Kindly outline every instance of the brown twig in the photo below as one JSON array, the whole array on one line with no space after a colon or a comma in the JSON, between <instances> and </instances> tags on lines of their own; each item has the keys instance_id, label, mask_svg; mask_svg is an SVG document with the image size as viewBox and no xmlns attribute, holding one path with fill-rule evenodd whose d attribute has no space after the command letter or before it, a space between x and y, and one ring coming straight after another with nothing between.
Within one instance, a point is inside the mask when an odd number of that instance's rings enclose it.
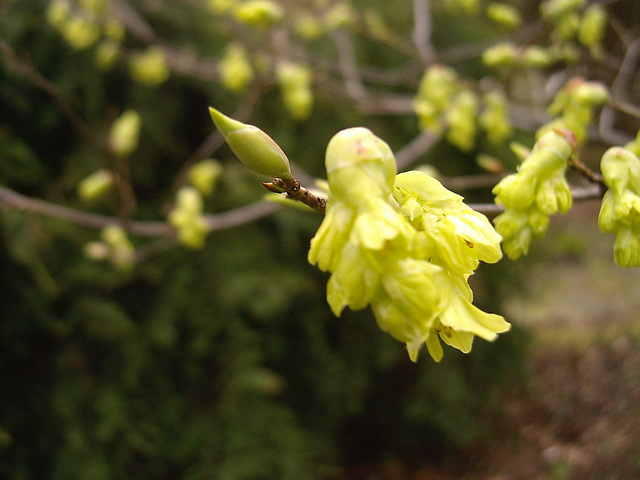
<instances>
[{"instance_id":1,"label":"brown twig","mask_svg":"<svg viewBox=\"0 0 640 480\"><path fill-rule=\"evenodd\" d=\"M576 155L572 155L570 158L568 163L570 167L576 171L581 175L588 180L593 183L598 184L606 188L602 175L599 174L593 171L580 160Z\"/></svg>"},{"instance_id":2,"label":"brown twig","mask_svg":"<svg viewBox=\"0 0 640 480\"><path fill-rule=\"evenodd\" d=\"M125 222L119 218L83 211L25 196L5 187L0 186L0 210L20 210L62 220L74 224L96 229L100 229L113 224L121 224L132 235L144 237L174 237L175 229L165 221L149 221L129 220ZM279 209L279 205L268 202L257 202L222 213L204 216L209 232L233 228L272 214Z\"/></svg>"},{"instance_id":3,"label":"brown twig","mask_svg":"<svg viewBox=\"0 0 640 480\"><path fill-rule=\"evenodd\" d=\"M63 98L55 84L41 74L33 64L27 60L17 55L9 45L0 37L0 50L17 70L28 78L33 84L47 93L58 107L65 117L70 121L71 125L99 151L104 153L108 147L98 138L84 121L77 114L68 102Z\"/></svg>"},{"instance_id":4,"label":"brown twig","mask_svg":"<svg viewBox=\"0 0 640 480\"><path fill-rule=\"evenodd\" d=\"M309 190L301 185L299 181L292 177L291 179L274 178L271 183L263 183L263 186L268 190L275 193L286 193L287 197L294 199L308 206L314 210L324 214L327 203L327 199L314 194Z\"/></svg>"}]
</instances>

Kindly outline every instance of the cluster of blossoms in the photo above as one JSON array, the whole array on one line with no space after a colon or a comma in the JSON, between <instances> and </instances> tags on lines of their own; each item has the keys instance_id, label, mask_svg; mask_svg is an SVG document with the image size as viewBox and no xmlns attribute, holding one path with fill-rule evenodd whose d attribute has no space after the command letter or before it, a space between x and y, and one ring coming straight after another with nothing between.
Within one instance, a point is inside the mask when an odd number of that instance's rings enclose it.
<instances>
[{"instance_id":1,"label":"cluster of blossoms","mask_svg":"<svg viewBox=\"0 0 640 480\"><path fill-rule=\"evenodd\" d=\"M325 158L330 192L325 218L311 242L308 260L322 270L331 272L327 287L327 300L334 314L339 315L346 306L356 311L370 305L380 328L406 344L410 358L415 361L423 342L436 362L444 355L439 339L464 352L469 352L475 334L487 340L494 340L498 333L508 330L509 324L499 315L485 313L472 304L472 292L466 281L481 261L494 262L501 258L500 238L486 218L465 205L459 196L447 190L436 180L425 173L414 171L396 175L395 159L388 145L364 128L353 128L337 133L328 144Z\"/></svg>"},{"instance_id":2,"label":"cluster of blossoms","mask_svg":"<svg viewBox=\"0 0 640 480\"><path fill-rule=\"evenodd\" d=\"M556 47L573 49L573 41L577 40L582 45L588 48L595 58L603 55L602 45L607 21L606 11L602 5L594 3L585 8L586 0L547 0L540 5L540 11L543 18L553 26L552 38Z\"/></svg>"},{"instance_id":3,"label":"cluster of blossoms","mask_svg":"<svg viewBox=\"0 0 640 480\"><path fill-rule=\"evenodd\" d=\"M179 189L177 193L175 206L168 216L169 223L176 229L178 241L187 248L198 249L203 247L209 230L204 214L204 197L209 196L213 193L216 183L222 172L220 163L212 159L206 159L192 166L187 173L187 177L190 184Z\"/></svg>"},{"instance_id":4,"label":"cluster of blossoms","mask_svg":"<svg viewBox=\"0 0 640 480\"><path fill-rule=\"evenodd\" d=\"M486 217L465 205L461 197L447 190L435 179L423 172L413 171L396 175L395 159L389 146L367 129L359 127L342 130L332 138L327 147L325 162L328 178L329 196L324 219L311 243L308 261L331 274L327 284L327 302L338 317L346 307L357 310L370 306L381 329L406 345L410 358L415 362L422 344L426 344L431 356L438 362L443 354L440 340L464 352L469 352L475 335L490 341L511 327L501 316L484 312L472 304L473 294L467 281L481 261L492 263L501 259L500 238ZM274 141L258 128L231 119L210 108L212 119L238 158L254 171L268 176L292 179L287 158Z\"/></svg>"},{"instance_id":5,"label":"cluster of blossoms","mask_svg":"<svg viewBox=\"0 0 640 480\"><path fill-rule=\"evenodd\" d=\"M131 109L127 109L114 121L109 132L108 143L110 149L115 155L124 157L132 154L138 147L142 122L140 114L135 110Z\"/></svg>"},{"instance_id":6,"label":"cluster of blossoms","mask_svg":"<svg viewBox=\"0 0 640 480\"><path fill-rule=\"evenodd\" d=\"M525 159L517 172L502 179L493 189L497 204L504 204L505 212L497 216L494 221L497 231L503 238L503 249L510 258L516 259L527 253L532 237L542 236L546 231L550 215L560 212L565 213L571 207L572 199L568 184L564 175L569 159L576 149L576 139L569 130L552 130L544 135L537 141L529 155Z\"/></svg>"},{"instance_id":7,"label":"cluster of blossoms","mask_svg":"<svg viewBox=\"0 0 640 480\"><path fill-rule=\"evenodd\" d=\"M47 20L63 37L70 46L77 50L84 50L97 45L96 57L101 65L110 62L118 55L120 44L124 38L126 32L124 26L110 15L110 3L106 0L51 0L46 11Z\"/></svg>"},{"instance_id":8,"label":"cluster of blossoms","mask_svg":"<svg viewBox=\"0 0 640 480\"><path fill-rule=\"evenodd\" d=\"M598 220L600 229L604 232L614 233L616 237L614 248L614 260L620 267L640 266L640 160L633 152L625 148L613 147L606 151L601 160L601 169L604 181L608 189L604 195Z\"/></svg>"},{"instance_id":9,"label":"cluster of blossoms","mask_svg":"<svg viewBox=\"0 0 640 480\"><path fill-rule=\"evenodd\" d=\"M130 270L134 264L135 248L129 239L124 228L119 225L112 224L103 229L101 235L101 240L87 243L85 247L85 255L89 258L95 260L105 260L111 263L115 267L121 270Z\"/></svg>"},{"instance_id":10,"label":"cluster of blossoms","mask_svg":"<svg viewBox=\"0 0 640 480\"><path fill-rule=\"evenodd\" d=\"M608 98L608 90L601 82L587 81L580 77L576 77L569 80L557 93L553 101L548 107L547 112L555 117L552 121L540 128L537 132L538 137L553 129L567 129L573 132L579 145L586 141L587 128L593 121L595 109L605 103Z\"/></svg>"},{"instance_id":11,"label":"cluster of blossoms","mask_svg":"<svg viewBox=\"0 0 640 480\"><path fill-rule=\"evenodd\" d=\"M439 136L446 132L446 139L453 145L466 153L474 149L479 125L486 131L490 142L499 144L511 135L511 129L505 96L496 89L488 92L482 97L482 104L476 92L464 85L454 70L447 66L435 65L428 68L422 76L418 90L413 102L414 109L421 129ZM482 114L478 118L478 112L483 108Z\"/></svg>"},{"instance_id":12,"label":"cluster of blossoms","mask_svg":"<svg viewBox=\"0 0 640 480\"><path fill-rule=\"evenodd\" d=\"M122 51L122 45L126 36L126 27L113 15L113 7L110 0L50 0L46 13L47 20L62 36L71 47L76 50L86 50L95 47L95 60L98 66L106 70L113 68L119 58L123 58ZM153 86L164 83L168 78L170 74L165 53L160 47L152 45L145 49L130 55L127 60L132 78L137 82Z\"/></svg>"},{"instance_id":13,"label":"cluster of blossoms","mask_svg":"<svg viewBox=\"0 0 640 480\"><path fill-rule=\"evenodd\" d=\"M189 186L184 186L177 191L175 208L170 213L168 219L170 224L176 229L179 242L184 245L190 248L197 249L202 247L205 241L208 231L208 227L203 215L204 202L200 193L196 188Z\"/></svg>"},{"instance_id":14,"label":"cluster of blossoms","mask_svg":"<svg viewBox=\"0 0 640 480\"><path fill-rule=\"evenodd\" d=\"M311 70L308 66L301 63L281 62L276 66L276 78L279 83L284 104L286 108L294 119L299 120L304 120L310 115L313 102L313 96L311 88L312 76Z\"/></svg>"},{"instance_id":15,"label":"cluster of blossoms","mask_svg":"<svg viewBox=\"0 0 640 480\"><path fill-rule=\"evenodd\" d=\"M238 42L231 42L226 47L225 52L218 65L219 67L220 80L223 86L228 90L234 93L243 93L255 76L253 67L250 60L247 52L243 45Z\"/></svg>"},{"instance_id":16,"label":"cluster of blossoms","mask_svg":"<svg viewBox=\"0 0 640 480\"><path fill-rule=\"evenodd\" d=\"M600 58L604 54L602 45L607 21L606 11L602 5L595 3L583 9L586 0L548 0L541 3L540 8L542 16L552 29L551 36L551 44L544 46L534 45L522 47L508 41L499 43L485 50L482 56L483 62L489 67L508 72L514 67L523 68L545 68L557 62L570 62L575 63L581 56L579 45L588 49L590 54L595 58ZM499 23L501 18L505 26L509 25L511 16L517 12L510 13L502 7L493 6L491 10L487 9L487 15ZM514 25L517 25L517 17L514 17Z\"/></svg>"}]
</instances>

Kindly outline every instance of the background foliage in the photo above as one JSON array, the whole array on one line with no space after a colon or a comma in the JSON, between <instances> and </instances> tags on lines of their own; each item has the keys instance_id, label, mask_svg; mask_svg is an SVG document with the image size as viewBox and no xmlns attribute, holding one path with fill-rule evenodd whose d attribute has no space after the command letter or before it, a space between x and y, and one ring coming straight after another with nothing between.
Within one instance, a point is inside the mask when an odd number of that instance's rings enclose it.
<instances>
[{"instance_id":1,"label":"background foliage","mask_svg":"<svg viewBox=\"0 0 640 480\"><path fill-rule=\"evenodd\" d=\"M134 269L122 270L85 258L83 245L99 237L98 229L5 207L2 214L2 402L0 475L6 478L99 479L122 478L310 479L334 477L343 465L400 455L441 462L463 446L491 435L490 418L500 410L493 397L493 386L520 377L525 334L516 330L490 345L478 341L469 357L450 350L438 366L426 358L412 365L400 345L378 330L368 310L333 318L323 296L326 278L305 262L308 243L321 219L314 213L286 211L210 235L203 249L195 251L175 246L171 236L132 236L139 253ZM341 29L310 39L250 28L196 0L108 2L127 28L120 61L109 71L95 62L95 48L73 49L46 19L48 1L16 0L0 5L0 34L3 42L0 125L0 183L22 194L94 213L146 220L164 220L185 177L186 167L214 153L225 167L215 194L206 204L207 213L220 213L260 200L263 194L257 178L240 166L213 131L206 108L209 104L265 129L310 176L323 177L323 153L328 139L341 128L365 125L398 150L416 138L419 129L410 104L424 67L414 51L405 52L413 20L412 2L349 2L358 14L351 40L367 88L375 87L376 95L351 96L340 65ZM232 93L220 85L218 63L229 40L238 39L255 55L304 59L313 65L315 103L310 118L298 122L284 109L277 81L268 71L260 74L244 92ZM473 17L434 1L432 42L443 61L454 63L458 72L475 81L490 76L476 47L506 35L481 15ZM116 116L132 107L143 118L139 147L130 159L115 159L100 149ZM136 199L119 194L89 204L76 194L77 182L104 166L125 172ZM131 79L129 60L152 43L165 49L171 77L155 87ZM450 176L480 172L474 157L440 141L418 159ZM476 279L477 303L488 310L498 311L505 277L513 285L508 265L480 269ZM586 63L511 77L516 94L568 68L611 81L616 66ZM619 1L609 6L623 32L639 15L637 3ZM328 10L332 2L282 2L286 12ZM364 21L366 12L377 13L394 35L390 38ZM539 22L536 2L518 2L531 29ZM515 166L516 158L504 147L490 147L481 135L478 144ZM464 192L470 201L487 201L488 190ZM515 136L531 141L533 129L522 127ZM622 47L612 39L608 46L616 53ZM631 134L635 124L624 124L621 131ZM90 133L79 131L76 116Z\"/></svg>"}]
</instances>

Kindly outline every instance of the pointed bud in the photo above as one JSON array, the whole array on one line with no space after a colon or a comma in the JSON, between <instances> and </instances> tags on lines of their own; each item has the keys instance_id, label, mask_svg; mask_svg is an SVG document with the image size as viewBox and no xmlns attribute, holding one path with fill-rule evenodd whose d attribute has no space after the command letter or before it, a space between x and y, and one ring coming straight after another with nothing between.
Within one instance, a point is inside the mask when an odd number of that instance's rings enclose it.
<instances>
[{"instance_id":1,"label":"pointed bud","mask_svg":"<svg viewBox=\"0 0 640 480\"><path fill-rule=\"evenodd\" d=\"M209 112L214 123L220 131L231 149L241 162L256 173L274 178L292 179L288 158L276 142L263 131L252 125L245 124L233 119L210 107Z\"/></svg>"},{"instance_id":2,"label":"pointed bud","mask_svg":"<svg viewBox=\"0 0 640 480\"><path fill-rule=\"evenodd\" d=\"M212 159L206 159L196 164L190 168L188 174L189 182L201 192L205 196L211 195L214 189L216 182L222 173L222 167L220 163Z\"/></svg>"},{"instance_id":3,"label":"pointed bud","mask_svg":"<svg viewBox=\"0 0 640 480\"><path fill-rule=\"evenodd\" d=\"M115 120L110 130L109 145L112 151L119 156L127 156L134 152L138 146L141 126L141 118L137 111L130 109L122 113L122 115Z\"/></svg>"},{"instance_id":4,"label":"pointed bud","mask_svg":"<svg viewBox=\"0 0 640 480\"><path fill-rule=\"evenodd\" d=\"M80 197L85 200L93 200L102 197L110 190L113 185L114 178L112 172L104 169L100 169L82 180L78 185L77 191Z\"/></svg>"},{"instance_id":5,"label":"pointed bud","mask_svg":"<svg viewBox=\"0 0 640 480\"><path fill-rule=\"evenodd\" d=\"M363 127L355 127L340 131L332 137L327 146L325 158L325 165L331 187L331 194L334 198L343 200L349 203L361 203L374 196L385 196L391 193L396 173L396 167L395 158L389 146L369 130Z\"/></svg>"},{"instance_id":6,"label":"pointed bud","mask_svg":"<svg viewBox=\"0 0 640 480\"><path fill-rule=\"evenodd\" d=\"M267 0L249 0L236 7L233 13L234 17L239 21L249 26L259 28L266 28L272 26L281 20L284 14L282 7L273 1Z\"/></svg>"},{"instance_id":7,"label":"pointed bud","mask_svg":"<svg viewBox=\"0 0 640 480\"><path fill-rule=\"evenodd\" d=\"M516 29L523 22L519 10L515 7L505 3L493 2L486 7L486 15L494 22L510 30Z\"/></svg>"}]
</instances>

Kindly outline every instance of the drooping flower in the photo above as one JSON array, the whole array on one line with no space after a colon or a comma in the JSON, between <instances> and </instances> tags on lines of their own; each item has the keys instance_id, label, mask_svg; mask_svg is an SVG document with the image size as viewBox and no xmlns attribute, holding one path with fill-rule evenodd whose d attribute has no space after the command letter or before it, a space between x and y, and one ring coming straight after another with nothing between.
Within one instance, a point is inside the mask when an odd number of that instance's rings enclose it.
<instances>
[{"instance_id":1,"label":"drooping flower","mask_svg":"<svg viewBox=\"0 0 640 480\"><path fill-rule=\"evenodd\" d=\"M444 331L445 342L468 353L474 334L490 340L510 327L501 316L484 313L472 305L472 293L466 281L481 260L495 263L501 256L500 238L487 219L464 204L461 197L447 190L436 180L423 172L408 172L395 176L395 160L388 146L366 129L356 128L340 132L328 144L326 160L330 192L325 218L311 242L308 261L331 274L327 286L327 300L334 314L339 315L345 307L357 310L370 306L380 328L405 344L412 361L416 361L421 346L426 342L433 358L439 361L443 352L432 336Z\"/></svg>"},{"instance_id":2,"label":"drooping flower","mask_svg":"<svg viewBox=\"0 0 640 480\"><path fill-rule=\"evenodd\" d=\"M492 189L496 197L496 203L504 205L506 211L495 218L494 223L498 232L502 236L504 250L510 258L516 259L528 252L531 238L544 235L548 224L548 216L559 212L564 213L571 207L572 201L570 190L564 175L568 160L576 147L575 138L569 130L552 130L539 139L521 165L517 173L505 177Z\"/></svg>"},{"instance_id":3,"label":"drooping flower","mask_svg":"<svg viewBox=\"0 0 640 480\"><path fill-rule=\"evenodd\" d=\"M616 234L616 241L614 245L614 260L620 267L640 266L640 160L629 150L618 147L613 147L606 151L601 160L601 169L605 183L609 188L603 198L598 221L600 229L604 232L610 232Z\"/></svg>"}]
</instances>

